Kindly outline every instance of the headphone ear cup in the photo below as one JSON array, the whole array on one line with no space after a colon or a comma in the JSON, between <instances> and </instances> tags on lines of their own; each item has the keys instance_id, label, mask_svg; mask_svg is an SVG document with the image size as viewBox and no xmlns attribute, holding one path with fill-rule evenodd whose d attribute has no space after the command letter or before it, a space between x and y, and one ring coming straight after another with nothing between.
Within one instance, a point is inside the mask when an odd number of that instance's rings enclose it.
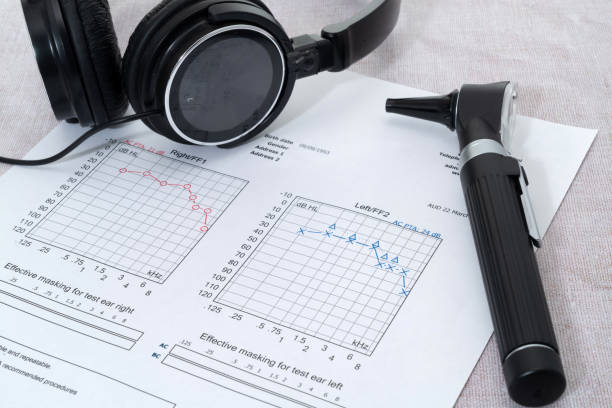
<instances>
[{"instance_id":1,"label":"headphone ear cup","mask_svg":"<svg viewBox=\"0 0 612 408\"><path fill-rule=\"evenodd\" d=\"M143 112L153 109L160 109L165 107L164 102L159 99L159 91L164 83L159 82L159 75L166 75L165 68L162 63L168 56L168 44L179 36L195 30L204 30L211 27L207 19L208 15L208 9L212 6L225 3L230 4L253 5L269 13L268 9L261 0L242 0L238 2L231 0L163 0L142 19L130 39L123 61L123 75L124 87L133 109L137 112ZM142 121L155 132L165 136L174 141L181 143L186 143L185 139L176 134L165 115L146 119ZM190 18L189 24L180 24L176 17L182 13L182 21Z\"/></svg>"},{"instance_id":2,"label":"headphone ear cup","mask_svg":"<svg viewBox=\"0 0 612 408\"><path fill-rule=\"evenodd\" d=\"M117 39L113 24L109 5L107 0L59 0L77 59L81 77L89 105L93 115L94 124L99 125L120 117L124 114L127 108L127 98L122 88L121 71L121 57Z\"/></svg>"}]
</instances>

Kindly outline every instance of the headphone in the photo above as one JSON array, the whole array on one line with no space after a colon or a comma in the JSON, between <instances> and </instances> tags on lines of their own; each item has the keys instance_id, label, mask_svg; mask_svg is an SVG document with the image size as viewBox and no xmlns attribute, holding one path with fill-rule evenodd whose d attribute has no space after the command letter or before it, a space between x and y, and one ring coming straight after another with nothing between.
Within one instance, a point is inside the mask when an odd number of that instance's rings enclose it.
<instances>
[{"instance_id":1,"label":"headphone","mask_svg":"<svg viewBox=\"0 0 612 408\"><path fill-rule=\"evenodd\" d=\"M140 119L152 130L176 142L199 145L233 147L257 135L277 118L289 100L296 80L326 71L337 72L344 70L376 49L391 33L398 21L401 0L375 0L350 20L325 27L320 35L307 35L291 38L261 0L164 0L145 16L131 37L126 53L122 60L107 0L21 0L40 72L56 118L92 128L64 151L48 159L29 161L0 158L0 162L25 165L45 164L63 157L92 135L108 127ZM129 103L137 114L123 118Z\"/></svg>"}]
</instances>

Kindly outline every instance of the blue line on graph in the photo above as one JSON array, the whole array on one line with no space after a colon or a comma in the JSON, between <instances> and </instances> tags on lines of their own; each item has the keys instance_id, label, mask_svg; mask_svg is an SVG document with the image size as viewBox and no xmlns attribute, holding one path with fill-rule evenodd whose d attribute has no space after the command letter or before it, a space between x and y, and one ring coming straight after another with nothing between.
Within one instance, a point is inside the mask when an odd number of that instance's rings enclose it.
<instances>
[{"instance_id":1,"label":"blue line on graph","mask_svg":"<svg viewBox=\"0 0 612 408\"><path fill-rule=\"evenodd\" d=\"M376 265L373 266L382 270L393 272L395 272L400 262L399 256L396 256L389 261L390 257L389 253L385 253L381 256L378 251L381 250L380 245L380 240L370 244L358 241L357 233L354 233L347 238L333 233L337 228L337 224L333 224L324 231L308 230L304 227L299 227L298 234L303 236L307 234L321 234L325 237L330 238L334 237L345 241L350 244L356 243L362 246L367 247L373 251L376 258ZM401 294L407 297L410 291L406 291L406 277L409 271L402 267L402 271L398 272L402 277L403 286ZM392 265L393 263L397 265Z\"/></svg>"},{"instance_id":2,"label":"blue line on graph","mask_svg":"<svg viewBox=\"0 0 612 408\"><path fill-rule=\"evenodd\" d=\"M373 247L376 257L378 262L380 263L380 258L378 254L377 247Z\"/></svg>"}]
</instances>

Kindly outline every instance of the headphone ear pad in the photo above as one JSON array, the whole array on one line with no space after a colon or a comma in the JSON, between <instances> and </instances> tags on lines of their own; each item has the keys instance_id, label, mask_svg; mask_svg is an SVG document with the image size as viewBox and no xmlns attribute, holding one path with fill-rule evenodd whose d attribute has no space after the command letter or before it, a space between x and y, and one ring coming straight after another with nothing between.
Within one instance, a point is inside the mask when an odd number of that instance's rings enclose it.
<instances>
[{"instance_id":1,"label":"headphone ear pad","mask_svg":"<svg viewBox=\"0 0 612 408\"><path fill-rule=\"evenodd\" d=\"M113 24L109 5L107 0L60 0L62 9L74 47L78 62L83 83L94 118L95 124L99 125L122 116L127 108L127 98L122 88L121 71L121 57L117 39Z\"/></svg>"},{"instance_id":2,"label":"headphone ear pad","mask_svg":"<svg viewBox=\"0 0 612 408\"><path fill-rule=\"evenodd\" d=\"M170 3L181 0L164 0L159 3L150 11L144 17L137 26L130 38L123 60L123 76L124 86L134 110L138 111L139 108L136 102L136 95L132 92L130 92L130 84L133 84L133 78L130 78L131 69L133 64L138 64L134 60L137 50L141 45L143 41L143 37L148 27L150 21ZM193 0L182 0L184 2Z\"/></svg>"},{"instance_id":3,"label":"headphone ear pad","mask_svg":"<svg viewBox=\"0 0 612 408\"><path fill-rule=\"evenodd\" d=\"M241 0L237 3L233 0L163 0L152 9L139 23L131 37L123 59L123 75L124 87L132 107L138 113L163 107L164 103L154 103L149 97L150 89L159 85L154 76L159 74L152 68L156 65L151 62L153 55L163 48L160 44L155 43L154 39L161 36L160 32L165 33L164 29L170 25L176 15L192 7L198 9L201 14L197 14L196 23L207 23L207 8L223 3L234 4L252 4L269 13L268 9L261 0ZM174 141L185 144L185 140L174 132L165 116L160 116L143 120L143 122L155 132L164 135ZM172 23L173 30L177 31L186 30L190 26L176 27L176 23Z\"/></svg>"}]
</instances>

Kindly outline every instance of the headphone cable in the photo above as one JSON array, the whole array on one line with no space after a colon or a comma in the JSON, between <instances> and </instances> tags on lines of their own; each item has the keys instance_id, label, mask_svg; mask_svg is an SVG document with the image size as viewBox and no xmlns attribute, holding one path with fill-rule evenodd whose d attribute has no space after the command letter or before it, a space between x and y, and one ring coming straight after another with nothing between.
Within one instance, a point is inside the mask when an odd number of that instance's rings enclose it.
<instances>
[{"instance_id":1,"label":"headphone cable","mask_svg":"<svg viewBox=\"0 0 612 408\"><path fill-rule=\"evenodd\" d=\"M110 121L92 128L63 150L55 155L44 159L34 160L24 160L0 157L0 163L22 166L41 166L55 162L63 158L87 140L98 133L109 128L157 115L163 113L160 111L149 111L128 116Z\"/></svg>"}]
</instances>

